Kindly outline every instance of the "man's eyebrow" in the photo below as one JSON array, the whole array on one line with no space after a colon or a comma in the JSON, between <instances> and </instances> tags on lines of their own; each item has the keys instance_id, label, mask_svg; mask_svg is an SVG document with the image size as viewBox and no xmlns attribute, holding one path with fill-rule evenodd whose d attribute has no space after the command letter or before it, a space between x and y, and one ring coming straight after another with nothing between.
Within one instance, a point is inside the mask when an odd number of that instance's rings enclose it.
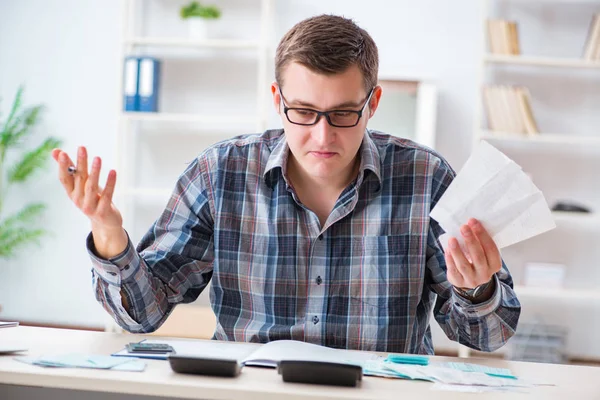
<instances>
[{"instance_id":1,"label":"man's eyebrow","mask_svg":"<svg viewBox=\"0 0 600 400\"><path fill-rule=\"evenodd\" d=\"M341 103L334 106L329 109L332 110L347 108L357 108L359 107L363 104L352 101L348 101ZM295 99L291 101L290 100L290 105L294 104L300 106L309 108L318 109L318 107L311 103L300 100Z\"/></svg>"}]
</instances>

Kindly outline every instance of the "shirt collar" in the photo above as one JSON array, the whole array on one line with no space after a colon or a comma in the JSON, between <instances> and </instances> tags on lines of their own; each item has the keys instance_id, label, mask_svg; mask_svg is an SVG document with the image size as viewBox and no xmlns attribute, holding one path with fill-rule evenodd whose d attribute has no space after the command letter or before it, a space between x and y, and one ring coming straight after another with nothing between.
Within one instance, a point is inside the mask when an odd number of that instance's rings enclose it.
<instances>
[{"instance_id":1,"label":"shirt collar","mask_svg":"<svg viewBox=\"0 0 600 400\"><path fill-rule=\"evenodd\" d=\"M287 163L289 155L289 147L283 130L278 142L273 149L268 159L263 176L267 185L272 188L277 178L275 174L278 169L287 184ZM357 187L362 183L367 170L372 171L378 181L379 186L381 186L381 171L380 154L372 138L369 130L366 130L362 143L359 150L361 158L360 170L357 182Z\"/></svg>"}]
</instances>

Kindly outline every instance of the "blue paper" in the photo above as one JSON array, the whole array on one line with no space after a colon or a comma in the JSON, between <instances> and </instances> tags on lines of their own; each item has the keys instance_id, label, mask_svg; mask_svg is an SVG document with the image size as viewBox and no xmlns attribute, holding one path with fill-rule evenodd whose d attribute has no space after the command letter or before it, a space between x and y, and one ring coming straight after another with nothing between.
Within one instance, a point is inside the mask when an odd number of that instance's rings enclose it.
<instances>
[{"instance_id":1,"label":"blue paper","mask_svg":"<svg viewBox=\"0 0 600 400\"><path fill-rule=\"evenodd\" d=\"M30 364L44 367L75 368L86 368L112 370L127 371L143 371L145 368L145 363L135 359L129 359L121 357L115 357L103 355L75 354L66 354L62 355L58 355L35 357L26 356L20 357L15 357L15 360Z\"/></svg>"},{"instance_id":2,"label":"blue paper","mask_svg":"<svg viewBox=\"0 0 600 400\"><path fill-rule=\"evenodd\" d=\"M494 377L513 379L518 379L509 369L501 368L494 368L476 364L451 362L446 364L448 367L466 372L481 372Z\"/></svg>"},{"instance_id":3,"label":"blue paper","mask_svg":"<svg viewBox=\"0 0 600 400\"><path fill-rule=\"evenodd\" d=\"M421 355L399 354L389 354L385 361L394 363L399 364L422 365L428 365L429 361L428 357Z\"/></svg>"}]
</instances>

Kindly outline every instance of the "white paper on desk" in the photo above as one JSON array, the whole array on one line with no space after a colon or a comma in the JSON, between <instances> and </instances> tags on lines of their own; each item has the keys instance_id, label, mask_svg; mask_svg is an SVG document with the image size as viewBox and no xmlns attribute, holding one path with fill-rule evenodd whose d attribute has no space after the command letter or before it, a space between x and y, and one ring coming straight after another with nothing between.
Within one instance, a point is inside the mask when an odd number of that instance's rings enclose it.
<instances>
[{"instance_id":1,"label":"white paper on desk","mask_svg":"<svg viewBox=\"0 0 600 400\"><path fill-rule=\"evenodd\" d=\"M528 389L517 387L508 387L510 386L496 387L469 385L447 384L439 383L440 382L432 384L431 390L438 391L454 391L472 393L502 392L505 393L529 393Z\"/></svg>"},{"instance_id":2,"label":"white paper on desk","mask_svg":"<svg viewBox=\"0 0 600 400\"><path fill-rule=\"evenodd\" d=\"M240 362L244 360L252 351L256 350L257 346L255 345L243 343L226 343L213 341L199 340L182 340L174 339L172 340L143 340L144 343L166 343L172 346L176 354L181 355L185 355L202 356L207 358L226 359L234 359ZM140 352L136 353L129 353L127 349L123 349L118 352L113 354L113 356L120 356L153 359L167 359L168 354L144 353Z\"/></svg>"},{"instance_id":3,"label":"white paper on desk","mask_svg":"<svg viewBox=\"0 0 600 400\"><path fill-rule=\"evenodd\" d=\"M336 349L298 341L288 340L273 341L260 346L255 344L211 341L178 340L145 340L144 343L166 343L172 346L177 355L188 355L222 359L236 359L240 364L251 366L276 367L278 362L282 360L303 360L337 362L354 364L369 360L375 360L381 358L374 353ZM167 354L129 353L124 349L112 355L120 356L161 359L167 359Z\"/></svg>"},{"instance_id":4,"label":"white paper on desk","mask_svg":"<svg viewBox=\"0 0 600 400\"><path fill-rule=\"evenodd\" d=\"M244 364L250 366L276 367L278 362L282 360L296 360L319 361L339 363L360 364L366 361L379 359L380 356L368 352L337 349L299 341L289 340L279 340L267 343L257 349L244 360Z\"/></svg>"},{"instance_id":5,"label":"white paper on desk","mask_svg":"<svg viewBox=\"0 0 600 400\"><path fill-rule=\"evenodd\" d=\"M446 233L440 236L440 243L446 248L449 237L455 237L463 247L464 243L459 227L467 222L470 217L480 221L493 238L499 249L517 243L557 227L542 193L516 163L485 141L481 141L478 147L467 161L429 215L437 221Z\"/></svg>"}]
</instances>

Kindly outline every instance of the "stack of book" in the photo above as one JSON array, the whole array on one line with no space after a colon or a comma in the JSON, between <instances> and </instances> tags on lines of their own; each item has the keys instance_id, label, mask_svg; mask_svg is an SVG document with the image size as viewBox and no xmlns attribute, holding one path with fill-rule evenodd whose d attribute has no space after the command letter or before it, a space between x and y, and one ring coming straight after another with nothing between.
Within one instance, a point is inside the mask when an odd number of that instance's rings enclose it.
<instances>
[{"instance_id":1,"label":"stack of book","mask_svg":"<svg viewBox=\"0 0 600 400\"><path fill-rule=\"evenodd\" d=\"M492 54L507 55L520 55L520 48L517 23L510 21L495 19L488 19L487 24L489 49Z\"/></svg>"},{"instance_id":2,"label":"stack of book","mask_svg":"<svg viewBox=\"0 0 600 400\"><path fill-rule=\"evenodd\" d=\"M521 134L538 134L539 132L531 107L531 97L528 89L524 87L520 87L500 85L492 85L483 87L483 94L489 128L493 131L499 132Z\"/></svg>"},{"instance_id":3,"label":"stack of book","mask_svg":"<svg viewBox=\"0 0 600 400\"><path fill-rule=\"evenodd\" d=\"M586 43L583 56L585 60L592 61L600 61L600 13L594 15L589 29Z\"/></svg>"}]
</instances>

